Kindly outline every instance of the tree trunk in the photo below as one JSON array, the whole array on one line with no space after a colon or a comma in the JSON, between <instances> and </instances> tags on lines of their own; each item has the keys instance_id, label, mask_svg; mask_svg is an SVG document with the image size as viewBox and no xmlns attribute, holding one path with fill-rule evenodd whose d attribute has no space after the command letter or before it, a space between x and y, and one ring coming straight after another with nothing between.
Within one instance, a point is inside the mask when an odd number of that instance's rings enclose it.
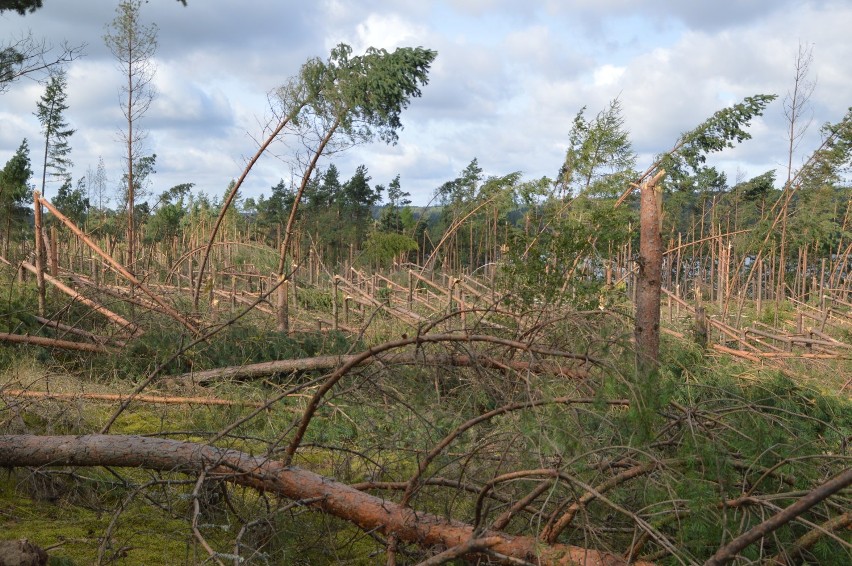
<instances>
[{"instance_id":1,"label":"tree trunk","mask_svg":"<svg viewBox=\"0 0 852 566\"><path fill-rule=\"evenodd\" d=\"M407 364L464 367L479 367L507 371L543 373L581 380L590 378L589 370L582 365L570 366L564 362L560 363L551 363L544 361L529 362L482 356L430 354L424 354L421 350L395 354L387 360L397 364ZM187 385L194 384L206 385L216 381L265 378L278 373L288 373L296 371L321 371L335 369L359 357L358 355L327 355L307 358L278 360L274 361L219 368L184 374L173 378L176 381ZM377 358L369 358L358 365L368 365L376 362Z\"/></svg>"},{"instance_id":2,"label":"tree trunk","mask_svg":"<svg viewBox=\"0 0 852 566\"><path fill-rule=\"evenodd\" d=\"M277 295L276 312L276 330L285 335L289 333L289 281L285 280L280 283L276 291Z\"/></svg>"},{"instance_id":3,"label":"tree trunk","mask_svg":"<svg viewBox=\"0 0 852 566\"><path fill-rule=\"evenodd\" d=\"M347 485L300 468L235 451L194 443L148 437L112 435L61 436L9 435L0 437L0 461L5 466L45 466L50 465L139 467L153 470L192 473L205 472L208 478L216 476L236 484L278 494L291 500L304 502L321 511L348 521L368 532L377 532L428 548L435 546L451 548L479 537L497 537L490 549L511 558L542 564L562 565L575 564L604 566L626 564L622 556L565 544L546 545L534 537L508 535L501 532L479 532L471 525L404 507L392 502L357 490ZM632 562L647 566L648 562Z\"/></svg>"},{"instance_id":4,"label":"tree trunk","mask_svg":"<svg viewBox=\"0 0 852 566\"><path fill-rule=\"evenodd\" d=\"M46 308L46 297L44 273L44 244L42 238L43 234L42 229L42 206L40 200L40 192L34 191L34 211L35 233L35 250L36 274L38 294L38 314L44 317ZM10 238L11 232L7 231L7 238Z\"/></svg>"},{"instance_id":5,"label":"tree trunk","mask_svg":"<svg viewBox=\"0 0 852 566\"><path fill-rule=\"evenodd\" d=\"M638 375L647 377L657 369L659 352L662 259L663 251L660 225L661 221L661 197L656 189L656 185L666 172L661 169L653 178L642 184L640 198L640 241L639 266L637 282L635 328L636 352L636 363Z\"/></svg>"}]
</instances>

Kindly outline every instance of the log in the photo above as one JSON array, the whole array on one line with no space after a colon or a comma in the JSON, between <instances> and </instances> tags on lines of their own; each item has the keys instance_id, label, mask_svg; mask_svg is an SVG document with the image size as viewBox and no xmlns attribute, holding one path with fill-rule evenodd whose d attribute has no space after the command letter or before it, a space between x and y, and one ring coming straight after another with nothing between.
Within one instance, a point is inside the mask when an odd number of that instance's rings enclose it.
<instances>
[{"instance_id":1,"label":"log","mask_svg":"<svg viewBox=\"0 0 852 566\"><path fill-rule=\"evenodd\" d=\"M718 344L714 344L710 347L717 351L727 354L743 358L753 362L760 362L759 354L744 351L730 348Z\"/></svg>"},{"instance_id":2,"label":"log","mask_svg":"<svg viewBox=\"0 0 852 566\"><path fill-rule=\"evenodd\" d=\"M283 360L220 368L184 374L173 378L185 384L206 384L217 380L262 378L277 373L284 373L297 371L326 370L334 369L355 359L357 355L330 355L308 358ZM411 352L380 360L385 363L411 363L437 365L447 365L461 367L482 366L494 369L548 373L574 379L585 379L589 377L587 369L575 367L565 367L549 362L527 362L511 360L503 360L482 356L452 355L427 355ZM368 365L376 362L376 358L370 357L358 365Z\"/></svg>"},{"instance_id":3,"label":"log","mask_svg":"<svg viewBox=\"0 0 852 566\"><path fill-rule=\"evenodd\" d=\"M52 348L100 353L106 353L111 351L104 346L99 344L84 343L41 337L0 332L0 341L31 344Z\"/></svg>"},{"instance_id":4,"label":"log","mask_svg":"<svg viewBox=\"0 0 852 566\"><path fill-rule=\"evenodd\" d=\"M516 561L521 560L542 565L568 565L603 566L626 565L626 560L618 555L568 544L546 544L534 537L510 535L495 531L478 532L472 525L401 506L393 502L357 490L345 484L295 466L285 466L280 462L236 451L195 443L149 437L116 435L54 436L23 435L2 435L0 439L0 461L5 466L100 466L127 467L195 474L204 472L207 478L218 478L239 485L277 494L347 521L367 532L376 532L427 548L435 547L452 548L481 537L496 537L489 549ZM633 565L650 566L648 562L634 561Z\"/></svg>"},{"instance_id":5,"label":"log","mask_svg":"<svg viewBox=\"0 0 852 566\"><path fill-rule=\"evenodd\" d=\"M0 389L0 395L5 395L16 397L43 399L75 400L80 399L102 401L125 401L129 395L94 393L60 393L11 389ZM157 404L187 404L233 406L262 407L264 403L258 403L203 397L184 397L140 395L132 398L136 401Z\"/></svg>"},{"instance_id":6,"label":"log","mask_svg":"<svg viewBox=\"0 0 852 566\"><path fill-rule=\"evenodd\" d=\"M661 233L662 211L662 192L656 186L665 173L665 169L659 169L653 177L642 184L640 188L640 252L637 262L639 267L636 285L635 314L634 334L636 347L636 361L637 375L643 378L650 378L659 368L660 316L663 248Z\"/></svg>"}]
</instances>

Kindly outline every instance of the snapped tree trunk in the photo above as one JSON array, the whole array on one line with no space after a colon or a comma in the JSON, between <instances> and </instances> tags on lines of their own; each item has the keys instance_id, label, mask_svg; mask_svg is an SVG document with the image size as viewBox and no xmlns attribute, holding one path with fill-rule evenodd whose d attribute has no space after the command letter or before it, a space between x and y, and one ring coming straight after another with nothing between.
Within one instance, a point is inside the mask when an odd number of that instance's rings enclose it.
<instances>
[{"instance_id":1,"label":"snapped tree trunk","mask_svg":"<svg viewBox=\"0 0 852 566\"><path fill-rule=\"evenodd\" d=\"M663 247L661 233L661 221L662 197L655 187L666 172L660 169L655 176L641 185L640 190L640 249L638 263L639 268L637 282L635 325L636 361L638 375L644 377L650 376L658 367L660 336L660 314Z\"/></svg>"},{"instance_id":2,"label":"snapped tree trunk","mask_svg":"<svg viewBox=\"0 0 852 566\"><path fill-rule=\"evenodd\" d=\"M9 435L0 437L0 462L5 466L39 466L54 465L140 467L154 470L193 473L205 472L208 478L218 477L237 484L268 492L272 492L292 500L308 502L312 507L350 522L366 531L394 535L397 539L430 548L436 546L451 548L481 537L493 537L490 549L507 557L543 565L582 564L586 566L607 566L622 565L627 562L620 556L601 551L565 544L548 545L533 537L511 535L493 531L477 532L471 525L401 506L393 502L357 490L347 485L303 469L233 450L221 449L213 446L149 437L112 435L61 436ZM634 565L649 566L647 562L635 561Z\"/></svg>"}]
</instances>

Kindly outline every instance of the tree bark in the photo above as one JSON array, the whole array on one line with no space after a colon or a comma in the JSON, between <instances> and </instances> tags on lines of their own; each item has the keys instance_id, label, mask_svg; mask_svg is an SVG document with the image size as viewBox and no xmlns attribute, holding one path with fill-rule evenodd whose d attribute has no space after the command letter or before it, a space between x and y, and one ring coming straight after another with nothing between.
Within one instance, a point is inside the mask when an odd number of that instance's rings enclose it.
<instances>
[{"instance_id":1,"label":"tree bark","mask_svg":"<svg viewBox=\"0 0 852 566\"><path fill-rule=\"evenodd\" d=\"M110 402L126 400L129 395L100 393L62 393L14 389L0 389L0 394L18 398L69 400L78 400L82 399L94 401L103 401ZM149 395L139 395L133 398L135 402L158 404L202 405L217 406L262 407L263 403L204 397L157 396Z\"/></svg>"},{"instance_id":2,"label":"tree bark","mask_svg":"<svg viewBox=\"0 0 852 566\"><path fill-rule=\"evenodd\" d=\"M476 533L471 525L402 507L395 503L357 490L347 485L300 468L235 451L194 443L148 437L109 435L63 436L9 435L0 437L0 462L5 466L43 466L52 465L132 467L186 473L201 473L262 491L272 492L292 500L307 502L314 508L347 521L366 531L380 533L427 548L437 546L452 548L478 538L487 538L491 550L508 557L544 565L582 564L586 566L626 565L624 558L613 554L566 544L547 545L534 537L514 536L499 532ZM647 566L648 562L632 562Z\"/></svg>"},{"instance_id":3,"label":"tree bark","mask_svg":"<svg viewBox=\"0 0 852 566\"><path fill-rule=\"evenodd\" d=\"M660 336L660 308L663 247L661 233L661 199L655 186L666 172L660 169L654 177L641 185L640 191L640 250L638 262L639 266L637 284L635 329L636 351L636 363L638 375L646 377L652 374L658 367Z\"/></svg>"}]
</instances>

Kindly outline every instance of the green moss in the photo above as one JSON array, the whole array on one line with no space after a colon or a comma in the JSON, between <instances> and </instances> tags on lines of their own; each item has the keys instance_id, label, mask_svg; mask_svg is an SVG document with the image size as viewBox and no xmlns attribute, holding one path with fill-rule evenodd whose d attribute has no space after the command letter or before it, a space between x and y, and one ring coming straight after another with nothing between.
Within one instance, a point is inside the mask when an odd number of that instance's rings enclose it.
<instances>
[{"instance_id":1,"label":"green moss","mask_svg":"<svg viewBox=\"0 0 852 566\"><path fill-rule=\"evenodd\" d=\"M27 538L39 546L50 547L51 564L91 564L96 561L101 540L113 517L111 510L92 509L73 504L62 498L54 502L35 499L20 492L27 480L16 474L6 474L0 481L0 531L6 539ZM114 555L118 564L133 565L165 564L184 561L191 543L187 521L169 518L141 503L132 503L120 517L113 534L111 548L107 550L107 556Z\"/></svg>"}]
</instances>

